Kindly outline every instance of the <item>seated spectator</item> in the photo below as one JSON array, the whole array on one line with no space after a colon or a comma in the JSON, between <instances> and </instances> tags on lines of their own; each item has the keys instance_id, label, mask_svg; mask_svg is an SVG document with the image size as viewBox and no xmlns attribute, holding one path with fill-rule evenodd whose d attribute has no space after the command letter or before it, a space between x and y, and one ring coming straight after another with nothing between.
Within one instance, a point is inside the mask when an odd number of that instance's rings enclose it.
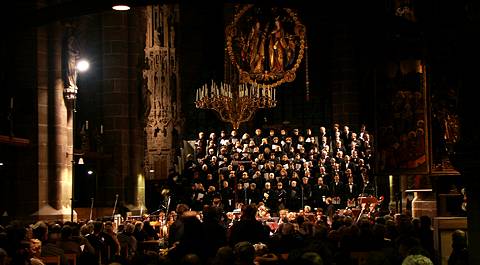
<instances>
[{"instance_id":1,"label":"seated spectator","mask_svg":"<svg viewBox=\"0 0 480 265\"><path fill-rule=\"evenodd\" d=\"M467 265L469 264L468 259L468 254L467 241L466 234L464 231L460 230L455 230L452 234L452 251L449 257L448 261L448 265Z\"/></svg>"},{"instance_id":2,"label":"seated spectator","mask_svg":"<svg viewBox=\"0 0 480 265\"><path fill-rule=\"evenodd\" d=\"M117 235L117 237L121 247L121 253L125 258L129 259L135 255L137 248L137 241L133 234L135 227L132 223L128 223L124 225L124 230L120 231Z\"/></svg>"},{"instance_id":3,"label":"seated spectator","mask_svg":"<svg viewBox=\"0 0 480 265\"><path fill-rule=\"evenodd\" d=\"M66 265L68 264L67 260L64 255L65 251L56 245L60 238L61 227L57 224L53 225L50 229L44 222L37 222L33 227L33 231L34 237L42 241L41 252L40 252L42 257L53 256L60 256L61 264Z\"/></svg>"},{"instance_id":4,"label":"seated spectator","mask_svg":"<svg viewBox=\"0 0 480 265\"><path fill-rule=\"evenodd\" d=\"M44 265L43 261L41 259L41 245L42 245L40 240L32 238L31 240L30 238L30 246L29 250L30 258L30 264L33 265Z\"/></svg>"}]
</instances>

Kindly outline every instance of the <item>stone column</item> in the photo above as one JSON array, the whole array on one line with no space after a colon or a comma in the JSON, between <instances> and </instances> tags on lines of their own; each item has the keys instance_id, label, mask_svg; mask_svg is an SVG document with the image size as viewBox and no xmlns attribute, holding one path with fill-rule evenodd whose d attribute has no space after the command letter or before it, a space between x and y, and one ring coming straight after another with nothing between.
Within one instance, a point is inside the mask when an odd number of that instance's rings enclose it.
<instances>
[{"instance_id":1,"label":"stone column","mask_svg":"<svg viewBox=\"0 0 480 265\"><path fill-rule=\"evenodd\" d=\"M38 219L62 219L66 220L70 218L71 176L71 163L68 154L73 154L73 150L71 133L72 123L71 117L68 116L63 94L62 65L62 27L59 21L39 28L37 42L38 46L37 59L38 68L37 72L38 76L38 140L39 144L38 153L39 208Z\"/></svg>"}]
</instances>

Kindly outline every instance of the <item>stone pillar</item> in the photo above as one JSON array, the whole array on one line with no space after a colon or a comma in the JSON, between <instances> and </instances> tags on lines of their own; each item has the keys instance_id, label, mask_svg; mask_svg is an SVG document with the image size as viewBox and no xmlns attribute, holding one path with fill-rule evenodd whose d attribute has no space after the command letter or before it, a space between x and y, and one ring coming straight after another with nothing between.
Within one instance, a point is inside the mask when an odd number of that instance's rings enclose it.
<instances>
[{"instance_id":1,"label":"stone pillar","mask_svg":"<svg viewBox=\"0 0 480 265\"><path fill-rule=\"evenodd\" d=\"M139 93L139 81L143 59L143 48L140 44L145 36L142 27L139 22L143 16L143 12L140 8L131 13L107 12L100 14L100 23L101 41L99 45L102 49L100 52L102 65L100 74L102 87L98 92L102 108L103 117L95 117L103 121L105 139L104 152L112 155L111 163L106 164L104 176L98 181L103 190L99 200L103 204L114 207L115 195L119 195L118 205L136 205L138 201L136 197L138 192L138 179L142 172L143 149L142 124L138 113Z\"/></svg>"},{"instance_id":2,"label":"stone pillar","mask_svg":"<svg viewBox=\"0 0 480 265\"><path fill-rule=\"evenodd\" d=\"M68 116L63 94L62 65L62 28L60 22L55 23L39 28L37 42L38 46L37 59L38 91L38 166L39 196L38 205L39 209L37 213L39 219L59 219L66 220L70 219L71 177L71 164L68 154L73 154L73 149L71 133L72 123L71 117Z\"/></svg>"}]
</instances>

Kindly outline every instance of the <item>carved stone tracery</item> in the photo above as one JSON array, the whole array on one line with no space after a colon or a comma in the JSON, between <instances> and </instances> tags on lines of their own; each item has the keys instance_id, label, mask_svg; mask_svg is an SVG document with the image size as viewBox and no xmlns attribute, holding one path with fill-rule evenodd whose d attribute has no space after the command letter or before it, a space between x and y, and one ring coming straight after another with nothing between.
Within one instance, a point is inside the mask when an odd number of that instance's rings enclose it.
<instances>
[{"instance_id":1,"label":"carved stone tracery","mask_svg":"<svg viewBox=\"0 0 480 265\"><path fill-rule=\"evenodd\" d=\"M145 171L150 178L165 178L169 168L173 167L175 154L172 132L177 123L180 111L179 107L180 93L178 83L178 68L176 51L175 46L175 34L176 20L178 17L178 7L173 5L158 5L147 7L146 21L147 25L145 55L145 68L143 72L144 84L143 88L144 96L144 106L146 142L145 151Z\"/></svg>"}]
</instances>

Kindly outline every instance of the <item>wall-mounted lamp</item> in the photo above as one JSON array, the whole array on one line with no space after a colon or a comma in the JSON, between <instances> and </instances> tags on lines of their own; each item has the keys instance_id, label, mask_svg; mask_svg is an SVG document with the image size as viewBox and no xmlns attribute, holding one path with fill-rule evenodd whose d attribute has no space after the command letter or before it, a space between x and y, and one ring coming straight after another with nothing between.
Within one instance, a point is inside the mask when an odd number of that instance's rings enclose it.
<instances>
[{"instance_id":1,"label":"wall-mounted lamp","mask_svg":"<svg viewBox=\"0 0 480 265\"><path fill-rule=\"evenodd\" d=\"M84 59L78 61L76 67L78 71L83 72L87 71L88 70L90 65L88 61Z\"/></svg>"},{"instance_id":2,"label":"wall-mounted lamp","mask_svg":"<svg viewBox=\"0 0 480 265\"><path fill-rule=\"evenodd\" d=\"M125 11L130 10L130 5L129 7L128 1L124 0L114 0L113 2L112 9L118 11Z\"/></svg>"},{"instance_id":3,"label":"wall-mounted lamp","mask_svg":"<svg viewBox=\"0 0 480 265\"><path fill-rule=\"evenodd\" d=\"M88 175L92 175L94 172L92 170L88 170L87 173Z\"/></svg>"}]
</instances>

